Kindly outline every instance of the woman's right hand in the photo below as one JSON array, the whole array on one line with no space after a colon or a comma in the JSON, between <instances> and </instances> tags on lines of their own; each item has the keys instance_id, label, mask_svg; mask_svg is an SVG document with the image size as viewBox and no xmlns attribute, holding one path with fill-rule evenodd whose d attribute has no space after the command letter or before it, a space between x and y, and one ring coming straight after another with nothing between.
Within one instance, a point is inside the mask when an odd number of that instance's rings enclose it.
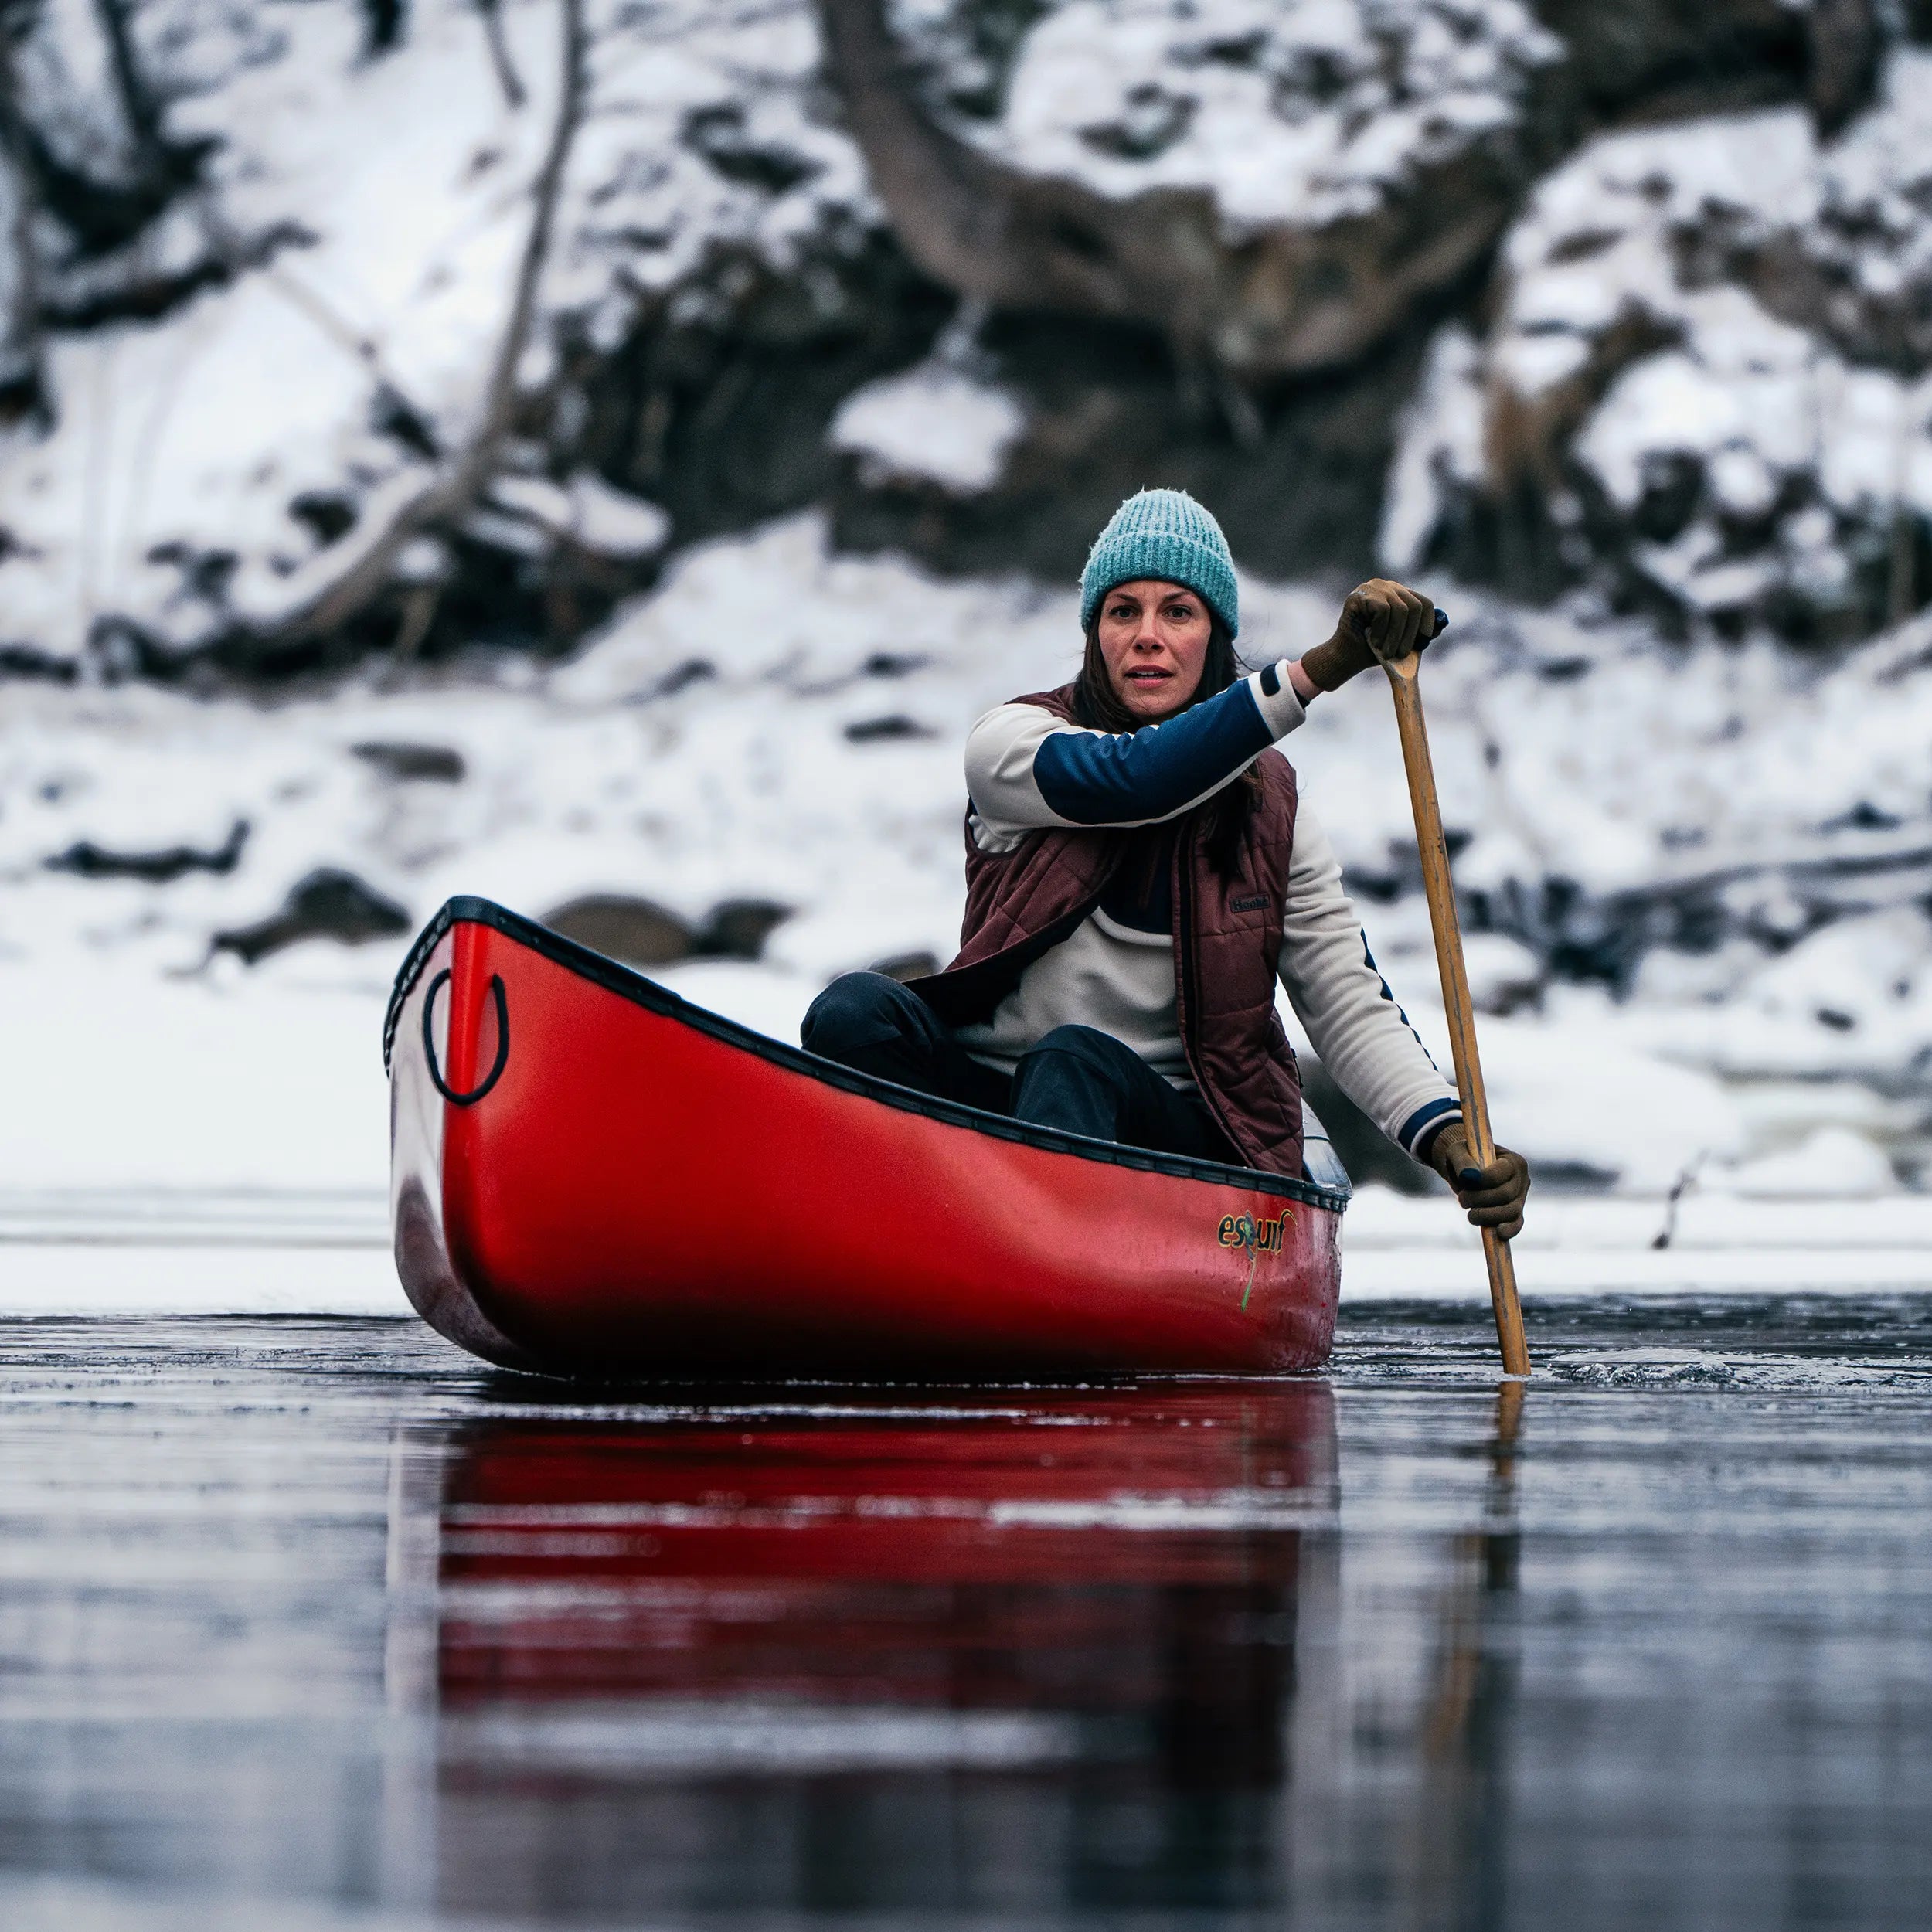
<instances>
[{"instance_id":1,"label":"woman's right hand","mask_svg":"<svg viewBox=\"0 0 1932 1932\"><path fill-rule=\"evenodd\" d=\"M1329 640L1305 654L1300 662L1304 672L1318 690L1331 691L1379 662L1395 662L1425 648L1435 632L1435 606L1432 600L1393 580L1372 579L1354 589L1345 599L1335 631Z\"/></svg>"}]
</instances>

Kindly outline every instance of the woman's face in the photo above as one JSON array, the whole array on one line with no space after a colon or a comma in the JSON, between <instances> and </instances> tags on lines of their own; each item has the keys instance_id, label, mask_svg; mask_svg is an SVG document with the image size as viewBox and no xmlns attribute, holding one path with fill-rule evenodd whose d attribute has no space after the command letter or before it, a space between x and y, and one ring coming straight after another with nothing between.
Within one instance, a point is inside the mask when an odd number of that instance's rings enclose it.
<instances>
[{"instance_id":1,"label":"woman's face","mask_svg":"<svg viewBox=\"0 0 1932 1932\"><path fill-rule=\"evenodd\" d=\"M1199 685L1210 641L1211 619L1206 602L1193 590L1165 581L1144 580L1126 583L1109 591L1100 606L1097 638L1111 687L1121 702L1140 723L1156 723L1175 714L1189 702Z\"/></svg>"}]
</instances>

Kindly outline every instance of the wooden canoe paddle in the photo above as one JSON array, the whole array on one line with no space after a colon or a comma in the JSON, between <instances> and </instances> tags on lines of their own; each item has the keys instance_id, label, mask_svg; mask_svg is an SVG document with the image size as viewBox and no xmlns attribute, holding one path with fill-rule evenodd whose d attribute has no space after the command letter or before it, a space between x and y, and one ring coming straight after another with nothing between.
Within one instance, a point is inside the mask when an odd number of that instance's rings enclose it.
<instances>
[{"instance_id":1,"label":"wooden canoe paddle","mask_svg":"<svg viewBox=\"0 0 1932 1932\"><path fill-rule=\"evenodd\" d=\"M1495 1158L1449 862L1418 682L1420 651L1383 665L1390 681L1410 797L1458 1086L1471 1154L1485 1167ZM1510 1246L1488 1227L1481 1234L1504 1370L1512 1376L1528 1376L1530 1369ZM1438 608L1433 635L1439 635L1448 621Z\"/></svg>"}]
</instances>

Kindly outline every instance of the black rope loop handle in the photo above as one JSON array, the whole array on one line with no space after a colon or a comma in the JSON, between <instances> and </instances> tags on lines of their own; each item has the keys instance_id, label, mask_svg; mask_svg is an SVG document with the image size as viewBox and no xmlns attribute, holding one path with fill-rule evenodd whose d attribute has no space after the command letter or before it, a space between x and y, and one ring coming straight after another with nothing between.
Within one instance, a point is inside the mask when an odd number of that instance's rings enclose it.
<instances>
[{"instance_id":1,"label":"black rope loop handle","mask_svg":"<svg viewBox=\"0 0 1932 1932\"><path fill-rule=\"evenodd\" d=\"M509 1032L505 992L502 976L492 974L488 986L496 1007L498 1038L494 1063L479 1085L467 1094L457 1093L445 1082L437 1063L433 1032L433 1012L437 994L451 978L451 969L444 968L433 978L425 995L423 1010L423 1038L426 1060L432 1081L440 1094L452 1104L464 1107L478 1102L491 1091L505 1069L509 1050Z\"/></svg>"}]
</instances>

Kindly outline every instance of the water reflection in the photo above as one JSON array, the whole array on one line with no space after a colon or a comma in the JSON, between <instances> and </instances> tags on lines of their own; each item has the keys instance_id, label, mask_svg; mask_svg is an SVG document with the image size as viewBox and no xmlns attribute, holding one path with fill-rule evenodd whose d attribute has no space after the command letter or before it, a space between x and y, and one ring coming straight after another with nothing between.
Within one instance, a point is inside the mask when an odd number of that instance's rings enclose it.
<instances>
[{"instance_id":1,"label":"water reflection","mask_svg":"<svg viewBox=\"0 0 1932 1932\"><path fill-rule=\"evenodd\" d=\"M1923 1303L1841 1308L1728 1304L1686 1338L1617 1308L1573 1315L1527 1396L1495 1395L1487 1319L1359 1322L1321 1383L754 1400L679 1391L574 1406L471 1366L400 1322L0 1324L0 1923L9 1932L99 1927L644 1924L721 1932L918 1924L1270 1928L1919 1926L1930 1895L1932 1421Z\"/></svg>"},{"instance_id":2,"label":"water reflection","mask_svg":"<svg viewBox=\"0 0 1932 1932\"><path fill-rule=\"evenodd\" d=\"M446 1907L532 1914L750 1909L1004 1910L1266 1906L1287 1896L1285 1787L1304 1596L1333 1605L1336 1448L1333 1395L1324 1383L1216 1383L1053 1393L988 1402L894 1399L760 1408L728 1403L643 1427L548 1417L474 1424L457 1436L443 1478L438 1540L437 1864Z\"/></svg>"},{"instance_id":3,"label":"water reflection","mask_svg":"<svg viewBox=\"0 0 1932 1932\"><path fill-rule=\"evenodd\" d=\"M1438 1645L1421 1738L1421 1780L1411 1822L1412 1870L1406 1886L1410 1923L1434 1927L1485 1927L1504 1923L1509 1816L1509 1743L1516 1664L1509 1640L1520 1571L1521 1534L1517 1519L1515 1480L1526 1390L1521 1382L1505 1381L1498 1386L1488 1450L1488 1470L1481 1526L1453 1539L1451 1575L1438 1618Z\"/></svg>"}]
</instances>

